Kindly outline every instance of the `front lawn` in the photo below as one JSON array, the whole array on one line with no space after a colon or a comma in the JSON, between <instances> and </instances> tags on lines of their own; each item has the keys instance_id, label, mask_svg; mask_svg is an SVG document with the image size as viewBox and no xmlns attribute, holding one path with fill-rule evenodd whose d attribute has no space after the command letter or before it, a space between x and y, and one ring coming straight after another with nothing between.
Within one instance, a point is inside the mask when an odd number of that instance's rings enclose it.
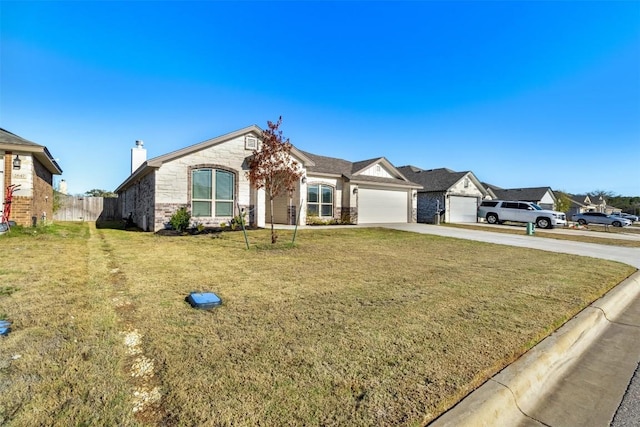
<instances>
[{"instance_id":1,"label":"front lawn","mask_svg":"<svg viewBox=\"0 0 640 427\"><path fill-rule=\"evenodd\" d=\"M595 299L635 271L631 266L574 256L381 229L342 228L298 231L296 248L284 244L293 232L279 231L281 244L269 250L269 230L249 231L250 251L245 249L242 233L171 237L109 229L96 229L93 224L63 223L38 232L0 236L0 276L12 292L0 294L0 310L12 323L13 332L0 340L0 424L21 425L421 425L434 418ZM193 310L183 299L193 290L217 292L224 304L213 311Z\"/></svg>"}]
</instances>

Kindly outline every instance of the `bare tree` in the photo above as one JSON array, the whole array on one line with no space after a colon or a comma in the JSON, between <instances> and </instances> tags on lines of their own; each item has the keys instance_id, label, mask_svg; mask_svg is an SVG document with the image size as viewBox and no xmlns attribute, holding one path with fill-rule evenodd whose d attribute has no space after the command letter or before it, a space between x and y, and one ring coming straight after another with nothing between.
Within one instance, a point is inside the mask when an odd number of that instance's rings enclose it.
<instances>
[{"instance_id":1,"label":"bare tree","mask_svg":"<svg viewBox=\"0 0 640 427\"><path fill-rule=\"evenodd\" d=\"M277 235L274 229L274 220L273 216L274 208L273 204L275 198L288 192L293 192L302 174L298 164L291 156L292 146L288 139L283 138L282 132L279 128L282 122L281 115L276 123L267 121L268 128L262 132L262 141L258 148L253 151L253 155L249 161L249 169L247 175L253 188L258 189L264 189L270 204L271 244L276 243Z\"/></svg>"}]
</instances>

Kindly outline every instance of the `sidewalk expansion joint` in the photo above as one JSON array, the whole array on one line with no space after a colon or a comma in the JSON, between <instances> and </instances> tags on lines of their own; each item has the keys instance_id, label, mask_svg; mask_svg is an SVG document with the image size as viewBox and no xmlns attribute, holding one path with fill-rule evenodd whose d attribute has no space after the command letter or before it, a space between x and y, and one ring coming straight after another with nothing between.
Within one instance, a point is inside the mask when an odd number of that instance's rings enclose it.
<instances>
[{"instance_id":1,"label":"sidewalk expansion joint","mask_svg":"<svg viewBox=\"0 0 640 427\"><path fill-rule=\"evenodd\" d=\"M507 389L511 394L513 398L516 407L521 414L527 418L531 420L536 422L545 427L554 427L550 425L545 423L544 422L533 417L524 412L518 403L518 400L515 394L511 389L510 387L498 381L491 377L490 381L492 381Z\"/></svg>"}]
</instances>

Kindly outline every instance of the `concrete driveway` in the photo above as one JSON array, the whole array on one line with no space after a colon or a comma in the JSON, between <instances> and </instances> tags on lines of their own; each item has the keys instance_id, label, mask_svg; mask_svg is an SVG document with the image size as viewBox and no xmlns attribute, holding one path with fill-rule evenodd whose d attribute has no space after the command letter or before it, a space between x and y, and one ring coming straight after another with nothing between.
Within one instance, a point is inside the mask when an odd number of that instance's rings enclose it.
<instances>
[{"instance_id":1,"label":"concrete driveway","mask_svg":"<svg viewBox=\"0 0 640 427\"><path fill-rule=\"evenodd\" d=\"M428 234L514 246L538 249L543 250L604 259L622 262L640 269L640 248L629 248L564 240L544 238L535 235L531 236L526 235L524 228L521 235L493 232L489 226L486 231L472 230L466 229L414 223L382 224L366 224L367 227L375 226L417 233ZM625 235L625 239L640 240L640 236ZM599 235L603 233L594 236L592 232L589 236L607 238ZM568 230L564 233L574 233L574 230ZM551 230L555 232L561 232L564 230ZM618 238L617 234L611 236Z\"/></svg>"}]
</instances>

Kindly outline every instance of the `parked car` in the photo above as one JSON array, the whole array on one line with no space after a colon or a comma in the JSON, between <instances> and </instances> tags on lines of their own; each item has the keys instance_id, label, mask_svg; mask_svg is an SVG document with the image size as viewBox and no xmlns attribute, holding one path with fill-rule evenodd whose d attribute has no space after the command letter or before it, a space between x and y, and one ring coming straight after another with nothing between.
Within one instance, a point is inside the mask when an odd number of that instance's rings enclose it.
<instances>
[{"instance_id":1,"label":"parked car","mask_svg":"<svg viewBox=\"0 0 640 427\"><path fill-rule=\"evenodd\" d=\"M556 226L563 226L567 224L565 213L544 209L532 202L520 201L484 200L481 204L478 210L478 217L485 219L490 224L498 224L507 221L529 223L533 223L540 228L552 228Z\"/></svg>"},{"instance_id":2,"label":"parked car","mask_svg":"<svg viewBox=\"0 0 640 427\"><path fill-rule=\"evenodd\" d=\"M625 218L604 214L606 213L592 212L584 212L586 213L575 214L572 216L572 220L578 222L580 225L593 224L611 225L615 227L623 227L631 225L631 221Z\"/></svg>"},{"instance_id":3,"label":"parked car","mask_svg":"<svg viewBox=\"0 0 640 427\"><path fill-rule=\"evenodd\" d=\"M633 222L635 222L639 220L639 218L638 216L625 213L612 213L611 215L613 216L625 218Z\"/></svg>"}]
</instances>

